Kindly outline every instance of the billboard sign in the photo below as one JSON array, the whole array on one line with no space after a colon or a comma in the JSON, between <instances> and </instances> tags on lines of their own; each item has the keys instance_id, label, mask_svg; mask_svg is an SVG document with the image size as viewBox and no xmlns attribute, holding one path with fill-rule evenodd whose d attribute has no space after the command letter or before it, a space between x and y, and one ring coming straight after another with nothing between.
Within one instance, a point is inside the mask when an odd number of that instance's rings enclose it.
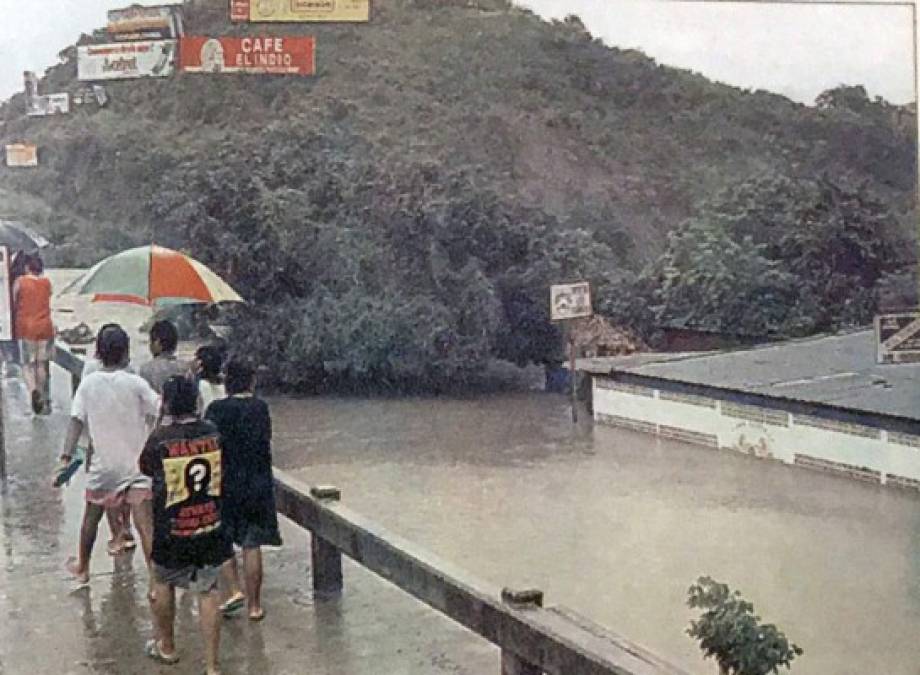
<instances>
[{"instance_id":1,"label":"billboard sign","mask_svg":"<svg viewBox=\"0 0 920 675\"><path fill-rule=\"evenodd\" d=\"M370 0L230 0L230 19L235 22L368 22L370 18Z\"/></svg>"},{"instance_id":2,"label":"billboard sign","mask_svg":"<svg viewBox=\"0 0 920 675\"><path fill-rule=\"evenodd\" d=\"M86 45L78 47L78 79L82 81L91 81L141 78L146 77L168 77L173 73L176 53L176 40L161 40L105 44Z\"/></svg>"},{"instance_id":3,"label":"billboard sign","mask_svg":"<svg viewBox=\"0 0 920 675\"><path fill-rule=\"evenodd\" d=\"M920 361L920 312L901 313L875 316L875 326L878 363L891 363L914 362Z\"/></svg>"},{"instance_id":4,"label":"billboard sign","mask_svg":"<svg viewBox=\"0 0 920 675\"><path fill-rule=\"evenodd\" d=\"M227 37L213 38L198 36L187 36L180 41L180 64L183 71L194 73L235 73L313 75L315 71L315 40L311 37Z\"/></svg>"},{"instance_id":5,"label":"billboard sign","mask_svg":"<svg viewBox=\"0 0 920 675\"><path fill-rule=\"evenodd\" d=\"M580 282L572 284L555 285L551 287L551 320L555 321L589 317L593 315L589 282Z\"/></svg>"},{"instance_id":6,"label":"billboard sign","mask_svg":"<svg viewBox=\"0 0 920 675\"><path fill-rule=\"evenodd\" d=\"M34 167L38 167L38 153L37 146L29 144L12 144L5 146L6 158L6 165L13 168Z\"/></svg>"},{"instance_id":7,"label":"billboard sign","mask_svg":"<svg viewBox=\"0 0 920 675\"><path fill-rule=\"evenodd\" d=\"M181 34L179 17L177 8L173 6L148 6L135 5L122 9L116 9L108 12L108 19L107 32L117 41L133 40L166 39L175 38Z\"/></svg>"},{"instance_id":8,"label":"billboard sign","mask_svg":"<svg viewBox=\"0 0 920 675\"><path fill-rule=\"evenodd\" d=\"M66 93L53 94L38 96L33 96L27 103L27 114L34 117L61 114L68 114L70 111L70 95Z\"/></svg>"}]
</instances>

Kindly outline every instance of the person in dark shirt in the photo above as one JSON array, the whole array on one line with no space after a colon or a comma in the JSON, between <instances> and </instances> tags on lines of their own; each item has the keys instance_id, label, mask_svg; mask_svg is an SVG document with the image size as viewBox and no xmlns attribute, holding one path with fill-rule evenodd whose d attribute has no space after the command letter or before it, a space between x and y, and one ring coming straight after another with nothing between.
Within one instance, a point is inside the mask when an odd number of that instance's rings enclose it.
<instances>
[{"instance_id":1,"label":"person in dark shirt","mask_svg":"<svg viewBox=\"0 0 920 675\"><path fill-rule=\"evenodd\" d=\"M227 398L213 401L208 408L206 417L215 424L221 436L224 450L223 472L225 496L225 523L232 541L242 549L246 594L242 594L235 555L224 565L223 574L229 593L220 609L227 615L247 604L249 620L258 621L265 617L261 602L262 568L261 546L278 546L282 544L275 507L271 451L271 419L267 404L254 395L254 370L241 360L231 360L226 367L225 385Z\"/></svg>"},{"instance_id":2,"label":"person in dark shirt","mask_svg":"<svg viewBox=\"0 0 920 675\"><path fill-rule=\"evenodd\" d=\"M204 638L207 675L219 674L218 653L220 632L218 584L221 566L233 556L232 545L224 526L222 514L223 456L219 433L213 424L200 419L197 413L198 392L194 382L182 376L172 376L163 384L163 405L170 422L157 428L149 437L139 460L141 472L153 479L154 528L152 552L153 594L151 603L154 617L155 637L146 644L145 651L154 660L169 664L177 662L174 631L176 586L198 594L200 623Z\"/></svg>"}]
</instances>

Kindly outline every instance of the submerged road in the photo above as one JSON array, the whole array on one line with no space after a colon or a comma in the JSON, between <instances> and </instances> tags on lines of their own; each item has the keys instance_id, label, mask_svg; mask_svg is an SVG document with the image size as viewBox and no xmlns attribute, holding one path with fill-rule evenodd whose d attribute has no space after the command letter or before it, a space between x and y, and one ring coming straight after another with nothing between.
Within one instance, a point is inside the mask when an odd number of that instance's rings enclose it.
<instances>
[{"instance_id":1,"label":"submerged road","mask_svg":"<svg viewBox=\"0 0 920 675\"><path fill-rule=\"evenodd\" d=\"M573 428L564 398L535 393L467 399L280 399L273 401L276 463L308 482L338 484L344 501L391 530L491 582L533 584L545 590L548 603L563 604L636 641L691 672L715 672L713 664L701 664L699 649L684 632L693 614L685 605L687 587L700 575L708 574L742 591L765 620L777 624L806 651L791 670L796 675L917 675L920 653L920 496L766 461L588 424Z\"/></svg>"},{"instance_id":2,"label":"submerged road","mask_svg":"<svg viewBox=\"0 0 920 675\"><path fill-rule=\"evenodd\" d=\"M193 598L181 596L178 604L177 641L183 660L176 667L158 667L141 654L144 641L151 636L150 614L145 598L147 573L139 553L112 559L105 553L106 528L103 524L93 558L91 588L76 591L63 570L63 561L75 552L77 530L82 513L82 485L79 479L61 492L48 487L67 417L59 411L49 418L32 418L20 381L3 381L9 478L0 485L0 675L24 675L169 673L176 675L197 675L203 671ZM345 594L339 599L315 599L309 585L307 535L284 521L283 532L287 545L266 555L265 621L258 625L239 618L225 621L222 641L223 673L261 675L428 675L441 673L475 675L499 672L498 650L358 567L345 560ZM54 389L56 410L67 409L69 379L56 370Z\"/></svg>"}]
</instances>

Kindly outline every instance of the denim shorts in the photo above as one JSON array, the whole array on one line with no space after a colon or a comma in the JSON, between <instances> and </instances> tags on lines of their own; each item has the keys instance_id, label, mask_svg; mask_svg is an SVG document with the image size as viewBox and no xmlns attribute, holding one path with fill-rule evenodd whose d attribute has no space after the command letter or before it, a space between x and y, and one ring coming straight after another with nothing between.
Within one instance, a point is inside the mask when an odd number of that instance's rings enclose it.
<instances>
[{"instance_id":1,"label":"denim shorts","mask_svg":"<svg viewBox=\"0 0 920 675\"><path fill-rule=\"evenodd\" d=\"M176 587L198 593L209 593L217 588L221 566L198 566L190 565L179 568L170 568L162 566L154 562L153 567L154 578L158 582L169 586Z\"/></svg>"}]
</instances>

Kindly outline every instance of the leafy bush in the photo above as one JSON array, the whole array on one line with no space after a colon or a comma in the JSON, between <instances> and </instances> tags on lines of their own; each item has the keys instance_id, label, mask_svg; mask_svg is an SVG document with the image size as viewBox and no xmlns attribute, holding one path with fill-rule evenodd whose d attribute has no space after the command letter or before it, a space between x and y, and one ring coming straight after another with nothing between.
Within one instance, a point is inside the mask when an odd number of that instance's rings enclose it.
<instances>
[{"instance_id":1,"label":"leafy bush","mask_svg":"<svg viewBox=\"0 0 920 675\"><path fill-rule=\"evenodd\" d=\"M733 591L725 584L719 583L708 577L701 577L688 590L688 607L704 610L699 619L691 622L688 634L699 642L705 656L716 660L723 675L760 675L777 674L780 667L790 668L795 657L803 655L803 650L788 640L784 634L774 624L761 624L752 604L744 600L738 591Z\"/></svg>"}]
</instances>

